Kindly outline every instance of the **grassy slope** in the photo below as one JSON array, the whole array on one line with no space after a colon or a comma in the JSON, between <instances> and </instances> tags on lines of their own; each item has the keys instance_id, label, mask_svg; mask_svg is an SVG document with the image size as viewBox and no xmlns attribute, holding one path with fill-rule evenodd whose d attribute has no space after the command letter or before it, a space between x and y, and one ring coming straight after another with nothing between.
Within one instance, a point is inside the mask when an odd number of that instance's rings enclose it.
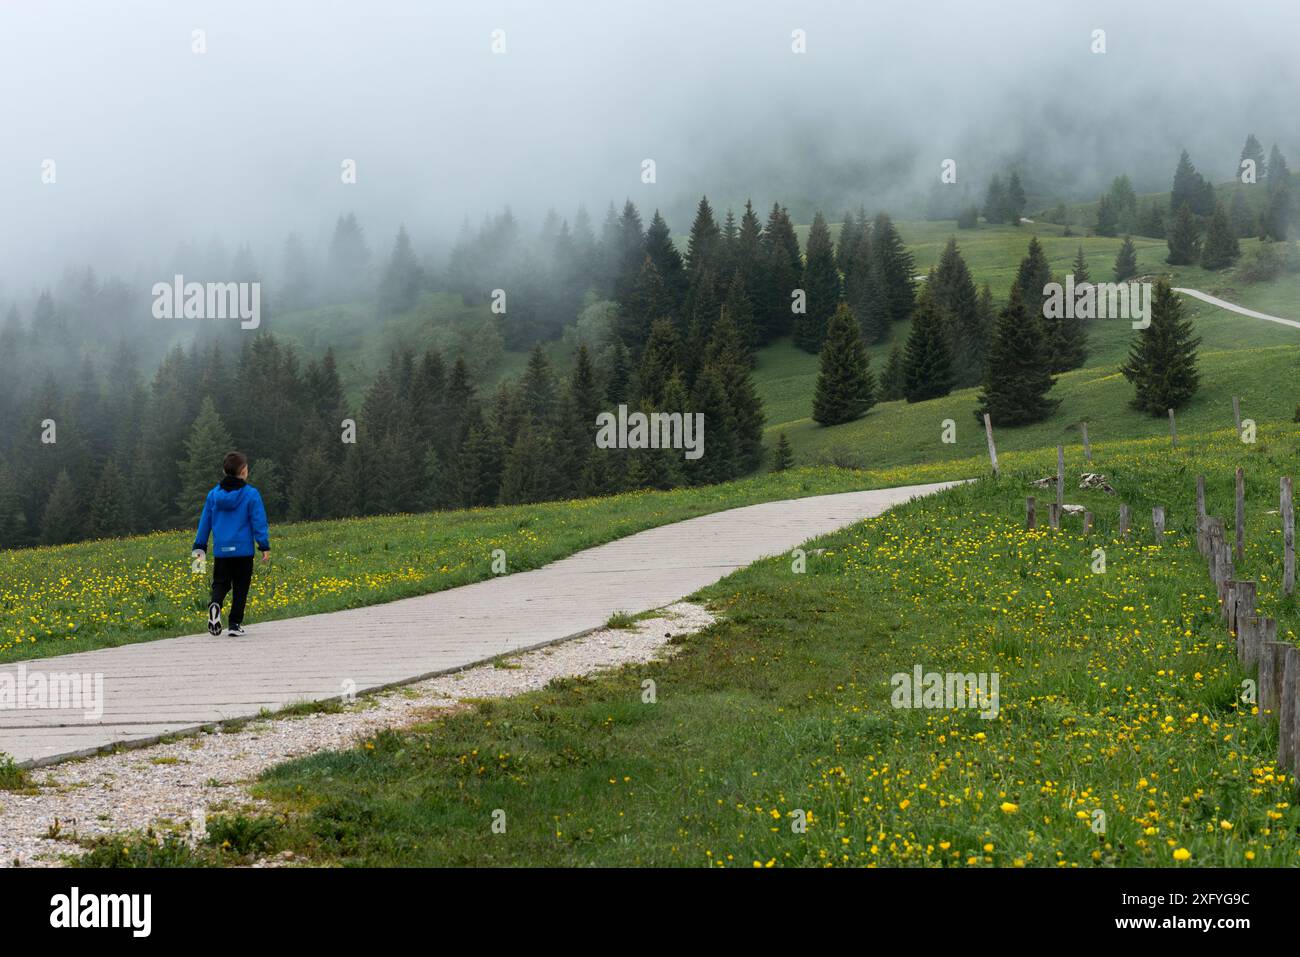
<instances>
[{"instance_id":1,"label":"grassy slope","mask_svg":"<svg viewBox=\"0 0 1300 957\"><path fill-rule=\"evenodd\" d=\"M272 528L274 563L256 568L247 611L250 622L363 606L436 591L489 577L492 550L504 549L511 572L538 567L579 550L649 528L711 512L758 502L899 484L898 476L829 469L809 469L760 476L724 485L520 506L282 525ZM210 576L190 572L189 532L167 532L138 537L14 551L0 551L0 661L34 658L192 633L201 630Z\"/></svg>"},{"instance_id":2,"label":"grassy slope","mask_svg":"<svg viewBox=\"0 0 1300 957\"><path fill-rule=\"evenodd\" d=\"M960 390L942 399L911 405L904 402L882 403L857 422L829 428L817 426L810 417L818 360L784 342L760 352L755 378L766 412L769 445L782 430L794 445L797 460L814 461L824 458L881 466L970 457L984 448L983 433L974 416L978 389ZM1217 428L1231 422L1231 395L1242 395L1244 414L1260 421L1291 420L1300 395L1286 385L1300 381L1300 333L1291 328L1247 318L1186 298L1185 305L1201 336L1202 390L1180 417L1185 429ZM1118 373L1133 334L1128 322L1098 321L1089 324L1089 367L1061 376L1053 394L1063 400L1056 414L1047 423L998 433L999 449L1032 448L1077 440L1077 422L1087 420L1093 443L1166 432L1167 423L1130 410L1131 386ZM955 231L950 223L902 223L900 227L922 274L935 264L949 235L955 236L977 283L989 282L996 295L1005 294L1031 235L1038 235L1055 273L1065 274L1082 244L1094 280L1109 279L1120 239L1063 237L1058 226L982 227L973 231ZM1195 267L1170 267L1164 263L1165 243L1136 238L1140 275L1171 274L1176 284L1200 289L1272 314L1300 319L1300 274L1269 283L1233 287L1230 275L1210 273ZM906 340L907 324L897 326L890 343L872 347L872 367L880 373L892 344ZM949 417L958 423L956 445L940 443L941 422ZM1249 239L1244 250L1258 244Z\"/></svg>"},{"instance_id":3,"label":"grassy slope","mask_svg":"<svg viewBox=\"0 0 1300 957\"><path fill-rule=\"evenodd\" d=\"M1194 475L1208 473L1210 511L1223 515L1231 508L1231 468L1242 463L1248 475L1248 550L1238 574L1259 581L1261 612L1279 617L1279 637L1295 641L1300 612L1278 595L1277 476L1298 461L1300 432L1288 427L1243 446L1230 431L1192 437L1175 453L1157 439L1112 445L1098 459L1120 494L1070 491L1098 514L1097 530L1085 537L1074 519L1059 533L1021 528L1026 480L1052 468L1052 452L1011 453L1004 476L922 500L827 537L800 576L783 556L756 563L704 591L725 613L724 621L687 640L671 660L553 686L369 741L352 751L319 754L266 774L258 790L291 816L288 825L270 825L269 847L290 847L309 862L356 864L690 865L1171 866L1184 848L1192 865L1295 865L1300 810L1290 804L1291 781L1273 767L1277 731L1239 708L1240 673L1192 539ZM891 708L891 676L918 664L926 670L999 673L1000 713L990 721L969 710ZM1151 546L1145 516L1156 502L1170 507L1170 532L1163 546ZM1127 542L1114 535L1118 501L1134 505L1138 532ZM115 844L96 860L157 861L150 844L127 853ZM657 682L657 704L641 702L645 678ZM506 834L490 829L497 808L507 814ZM204 851L210 862L233 863L231 851ZM1091 570L1098 546L1106 550L1105 574ZM1105 813L1105 834L1089 829L1098 809ZM791 828L799 811L807 815L807 834ZM1069 450L1072 472L1082 467L1078 449Z\"/></svg>"}]
</instances>

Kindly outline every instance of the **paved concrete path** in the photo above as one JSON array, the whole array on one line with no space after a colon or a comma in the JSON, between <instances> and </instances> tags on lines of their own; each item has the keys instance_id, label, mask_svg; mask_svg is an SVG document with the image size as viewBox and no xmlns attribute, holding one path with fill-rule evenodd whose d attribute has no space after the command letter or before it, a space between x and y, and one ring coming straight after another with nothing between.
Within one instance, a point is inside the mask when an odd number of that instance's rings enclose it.
<instances>
[{"instance_id":1,"label":"paved concrete path","mask_svg":"<svg viewBox=\"0 0 1300 957\"><path fill-rule=\"evenodd\" d=\"M790 550L801 543L954 483L942 483L778 501L728 510L649 530L575 554L541 568L417 597L362 608L254 624L245 638L213 637L205 633L4 665L0 674L103 674L103 717L90 722L82 709L0 709L0 749L22 765L48 764L118 745L137 744L301 702L327 700L421 679L580 634L603 625L615 611L637 613L669 604L760 558Z\"/></svg>"},{"instance_id":2,"label":"paved concrete path","mask_svg":"<svg viewBox=\"0 0 1300 957\"><path fill-rule=\"evenodd\" d=\"M1176 287L1172 291L1188 295L1222 309L1247 316L1293 327L1300 328L1300 321L1293 320L1274 316L1246 308L1221 299L1195 289Z\"/></svg>"}]
</instances>

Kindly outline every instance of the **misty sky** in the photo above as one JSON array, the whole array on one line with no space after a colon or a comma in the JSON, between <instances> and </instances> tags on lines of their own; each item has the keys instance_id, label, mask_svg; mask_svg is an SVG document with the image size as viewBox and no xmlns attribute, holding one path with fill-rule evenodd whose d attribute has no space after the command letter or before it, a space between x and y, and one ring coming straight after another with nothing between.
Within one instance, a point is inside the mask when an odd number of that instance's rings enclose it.
<instances>
[{"instance_id":1,"label":"misty sky","mask_svg":"<svg viewBox=\"0 0 1300 957\"><path fill-rule=\"evenodd\" d=\"M215 2L0 0L0 282L10 294L25 295L69 264L93 264L103 274L155 266L182 240L252 241L258 260L271 264L290 229L319 244L340 211L356 211L378 256L386 255L398 222L405 221L422 253L444 252L460 223L507 204L527 220L554 206L566 217L583 201L598 225L608 201L630 197L647 212L661 206L679 234L700 192L724 207L752 195L758 205L824 206L833 221L848 203L888 206L927 188L949 156L976 193L1001 164L1033 151L1025 176L1032 197L1036 176L1071 177L1083 199L1123 172L1142 190L1166 189L1181 145L1213 182L1228 178L1249 131L1300 161L1300 4L1213 4L1198 12L1185 2L1072 3L686 2L420 2L416 0ZM1107 30L1107 54L1088 52L1094 28ZM345 157L358 163L357 185L339 182ZM791 30L807 31L807 54L791 53ZM640 182L640 162L657 161L658 183ZM44 159L57 162L57 184L40 183ZM191 53L192 30L206 30L207 53ZM505 30L507 54L490 52L492 30Z\"/></svg>"}]
</instances>

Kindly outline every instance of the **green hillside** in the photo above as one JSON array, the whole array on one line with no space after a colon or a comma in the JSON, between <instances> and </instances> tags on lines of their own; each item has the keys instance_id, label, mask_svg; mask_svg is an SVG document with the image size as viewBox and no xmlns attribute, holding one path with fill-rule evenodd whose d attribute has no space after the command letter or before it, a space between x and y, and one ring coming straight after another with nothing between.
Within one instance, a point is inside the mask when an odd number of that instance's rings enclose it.
<instances>
[{"instance_id":1,"label":"green hillside","mask_svg":"<svg viewBox=\"0 0 1300 957\"><path fill-rule=\"evenodd\" d=\"M879 404L860 420L835 427L820 427L809 418L819 360L783 341L760 352L754 378L765 407L769 445L784 431L794 447L797 462L826 460L874 467L963 458L984 451L984 434L975 417L978 389L959 390L944 398L915 404L900 401ZM1243 415L1263 421L1290 421L1300 400L1300 330L1240 315L1185 297L1183 302L1201 337L1202 389L1180 417L1181 429L1219 428L1232 423L1231 396L1242 396ZM1042 424L998 431L999 449L1025 449L1077 441L1077 424L1086 419L1094 442L1167 433L1168 423L1128 408L1133 389L1118 371L1134 334L1128 321L1100 320L1089 324L1089 357L1086 367L1060 376L1053 394L1063 401L1054 416ZM1064 276L1082 246L1093 281L1110 280L1120 238L1062 236L1061 226L997 226L957 232L953 223L908 223L898 225L922 275L935 264L949 236L954 236L978 286L988 281L996 299L1004 299L1031 236L1038 236L1055 274ZM1172 267L1165 263L1166 243L1135 237L1140 277L1169 276L1175 286L1194 288L1253 309L1300 320L1300 274L1287 274L1270 282L1243 284L1232 269L1217 274L1195 267ZM873 369L880 373L892 345L906 340L908 323L895 326L890 342L870 348ZM957 443L940 443L941 423L950 417L957 423ZM1243 260L1259 247L1259 240L1243 240Z\"/></svg>"}]
</instances>

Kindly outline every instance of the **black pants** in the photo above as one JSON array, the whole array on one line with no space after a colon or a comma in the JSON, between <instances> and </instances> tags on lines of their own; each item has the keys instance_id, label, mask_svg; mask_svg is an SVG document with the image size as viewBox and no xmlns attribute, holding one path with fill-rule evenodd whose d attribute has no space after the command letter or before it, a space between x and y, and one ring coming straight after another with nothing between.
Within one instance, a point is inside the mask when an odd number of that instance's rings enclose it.
<instances>
[{"instance_id":1,"label":"black pants","mask_svg":"<svg viewBox=\"0 0 1300 957\"><path fill-rule=\"evenodd\" d=\"M231 627L241 623L244 613L246 600L250 586L254 565L253 555L240 557L215 558L213 564L213 579L211 593L211 601L221 605L227 594L233 589L231 609L228 621Z\"/></svg>"}]
</instances>

